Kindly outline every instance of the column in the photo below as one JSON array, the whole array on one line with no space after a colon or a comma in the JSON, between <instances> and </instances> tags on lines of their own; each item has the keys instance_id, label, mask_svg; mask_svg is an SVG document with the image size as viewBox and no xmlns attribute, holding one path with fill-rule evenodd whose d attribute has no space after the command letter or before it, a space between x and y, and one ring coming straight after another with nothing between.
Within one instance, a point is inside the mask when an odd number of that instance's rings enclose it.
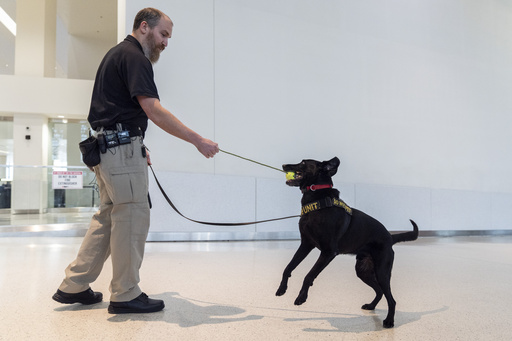
<instances>
[{"instance_id":1,"label":"column","mask_svg":"<svg viewBox=\"0 0 512 341\"><path fill-rule=\"evenodd\" d=\"M47 206L48 178L48 169L32 167L47 165L48 155L48 119L45 115L36 113L16 113L13 118L14 166L21 166L14 169L12 188L12 213L41 213L45 211ZM51 77L55 76L56 16L56 0L17 0L17 12L16 16L17 28L15 55L15 76L43 77ZM34 95L27 93L27 101Z\"/></svg>"},{"instance_id":2,"label":"column","mask_svg":"<svg viewBox=\"0 0 512 341\"><path fill-rule=\"evenodd\" d=\"M55 75L56 37L56 0L17 0L17 12L16 16L17 28L15 56L15 75L20 76L41 76L52 77Z\"/></svg>"},{"instance_id":3,"label":"column","mask_svg":"<svg viewBox=\"0 0 512 341\"><path fill-rule=\"evenodd\" d=\"M47 165L48 155L48 128L47 124L48 120L45 116L33 114L16 114L13 118L13 127L14 165L21 166L14 168L12 187L12 212L16 214L21 213L44 213L47 207L48 169L33 167Z\"/></svg>"}]
</instances>

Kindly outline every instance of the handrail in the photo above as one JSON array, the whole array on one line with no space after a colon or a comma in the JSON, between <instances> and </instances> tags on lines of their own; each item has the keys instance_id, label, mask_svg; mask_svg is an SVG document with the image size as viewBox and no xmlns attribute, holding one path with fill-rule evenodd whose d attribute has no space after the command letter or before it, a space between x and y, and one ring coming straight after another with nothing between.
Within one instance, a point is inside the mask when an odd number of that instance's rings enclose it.
<instances>
[{"instance_id":1,"label":"handrail","mask_svg":"<svg viewBox=\"0 0 512 341\"><path fill-rule=\"evenodd\" d=\"M59 166L55 165L49 166L29 165L0 165L0 168L40 168L44 169L57 168L62 168L81 169L89 169L88 167L84 166Z\"/></svg>"}]
</instances>

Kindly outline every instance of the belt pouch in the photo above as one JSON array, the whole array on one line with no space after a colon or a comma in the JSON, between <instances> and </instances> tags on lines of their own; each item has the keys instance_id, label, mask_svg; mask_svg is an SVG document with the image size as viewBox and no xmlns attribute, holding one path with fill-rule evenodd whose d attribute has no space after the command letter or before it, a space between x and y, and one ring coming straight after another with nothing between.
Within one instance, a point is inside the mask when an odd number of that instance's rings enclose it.
<instances>
[{"instance_id":1,"label":"belt pouch","mask_svg":"<svg viewBox=\"0 0 512 341\"><path fill-rule=\"evenodd\" d=\"M100 163L100 151L98 141L96 137L92 136L83 141L79 143L79 148L82 154L82 158L84 163L89 167L94 167Z\"/></svg>"}]
</instances>

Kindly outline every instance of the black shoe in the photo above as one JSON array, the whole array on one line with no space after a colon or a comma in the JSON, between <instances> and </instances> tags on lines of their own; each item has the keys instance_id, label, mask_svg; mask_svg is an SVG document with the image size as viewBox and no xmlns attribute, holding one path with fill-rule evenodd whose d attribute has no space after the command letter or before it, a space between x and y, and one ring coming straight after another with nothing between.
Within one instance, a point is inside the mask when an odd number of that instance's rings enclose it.
<instances>
[{"instance_id":1,"label":"black shoe","mask_svg":"<svg viewBox=\"0 0 512 341\"><path fill-rule=\"evenodd\" d=\"M113 302L111 301L108 307L108 312L112 314L137 313L147 313L156 312L162 310L165 306L163 300L150 299L144 292L136 298L130 301L124 302Z\"/></svg>"},{"instance_id":2,"label":"black shoe","mask_svg":"<svg viewBox=\"0 0 512 341\"><path fill-rule=\"evenodd\" d=\"M65 304L82 303L80 304L88 305L97 303L101 302L103 297L102 293L98 292L93 292L91 288L90 288L85 291L78 293L72 294L63 292L64 291L59 290L52 296L53 300Z\"/></svg>"}]
</instances>

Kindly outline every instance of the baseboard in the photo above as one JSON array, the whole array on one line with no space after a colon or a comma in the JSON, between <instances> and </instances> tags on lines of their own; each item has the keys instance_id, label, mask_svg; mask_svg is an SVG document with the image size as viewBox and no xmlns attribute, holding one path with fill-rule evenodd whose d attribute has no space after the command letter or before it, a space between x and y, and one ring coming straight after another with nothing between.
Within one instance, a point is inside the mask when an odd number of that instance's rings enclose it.
<instances>
[{"instance_id":1,"label":"baseboard","mask_svg":"<svg viewBox=\"0 0 512 341\"><path fill-rule=\"evenodd\" d=\"M147 242L197 242L220 241L260 241L283 240L300 240L300 235L298 231L251 232L153 232L149 231ZM83 237L87 230L89 224L77 223L72 223L68 224L57 224L35 225L16 226L12 225L4 226L0 226L0 237ZM419 237L449 237L472 236L508 236L512 235L512 229L508 230L441 230L420 231ZM392 234L411 231L391 231Z\"/></svg>"}]
</instances>

